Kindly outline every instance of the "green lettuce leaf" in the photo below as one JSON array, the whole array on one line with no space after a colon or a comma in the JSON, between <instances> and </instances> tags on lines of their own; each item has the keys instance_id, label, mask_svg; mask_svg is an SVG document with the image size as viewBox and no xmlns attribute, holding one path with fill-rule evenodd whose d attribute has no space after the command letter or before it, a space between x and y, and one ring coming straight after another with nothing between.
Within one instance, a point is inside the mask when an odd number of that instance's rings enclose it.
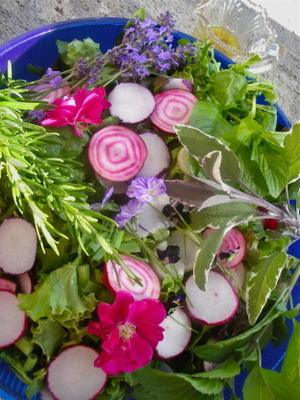
<instances>
[{"instance_id":1,"label":"green lettuce leaf","mask_svg":"<svg viewBox=\"0 0 300 400\"><path fill-rule=\"evenodd\" d=\"M43 352L46 356L49 361L56 350L60 347L64 340L67 335L66 331L62 327L57 321L53 321L49 319L43 319L38 321L38 325L36 328L32 328L33 334L32 342L36 344L41 347Z\"/></svg>"},{"instance_id":2,"label":"green lettuce leaf","mask_svg":"<svg viewBox=\"0 0 300 400\"><path fill-rule=\"evenodd\" d=\"M57 47L62 60L66 65L73 66L76 60L88 57L92 57L100 53L100 47L99 43L94 42L91 38L87 38L83 40L79 40L75 39L71 42L67 42L58 40L56 42Z\"/></svg>"}]
</instances>

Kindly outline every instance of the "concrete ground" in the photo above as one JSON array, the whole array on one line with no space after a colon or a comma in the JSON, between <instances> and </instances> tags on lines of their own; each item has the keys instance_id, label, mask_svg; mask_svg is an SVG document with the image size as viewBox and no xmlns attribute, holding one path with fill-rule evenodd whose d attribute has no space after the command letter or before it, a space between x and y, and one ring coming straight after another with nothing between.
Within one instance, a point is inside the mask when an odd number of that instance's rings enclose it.
<instances>
[{"instance_id":1,"label":"concrete ground","mask_svg":"<svg viewBox=\"0 0 300 400\"><path fill-rule=\"evenodd\" d=\"M25 31L54 22L83 17L103 17L107 16L128 17L139 7L144 7L150 15L155 17L162 11L169 10L177 17L177 29L191 34L195 26L195 20L193 12L199 0L0 0L0 42L5 41ZM264 75L276 84L279 104L293 123L300 120L300 107L299 103L300 85L299 75L300 67L300 37L273 21L272 24L278 35L278 42L285 51L274 68ZM282 5L284 10L284 0Z\"/></svg>"}]
</instances>

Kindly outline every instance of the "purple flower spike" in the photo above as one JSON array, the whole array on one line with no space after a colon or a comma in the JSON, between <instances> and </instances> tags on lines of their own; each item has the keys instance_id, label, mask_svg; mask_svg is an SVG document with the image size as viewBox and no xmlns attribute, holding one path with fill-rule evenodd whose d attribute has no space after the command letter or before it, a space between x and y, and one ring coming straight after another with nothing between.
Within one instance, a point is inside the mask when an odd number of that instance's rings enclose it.
<instances>
[{"instance_id":1,"label":"purple flower spike","mask_svg":"<svg viewBox=\"0 0 300 400\"><path fill-rule=\"evenodd\" d=\"M134 198L143 203L151 201L154 196L158 196L162 194L166 193L166 189L165 184L163 180L156 177L148 177L142 176L134 179L131 183L126 193L128 197Z\"/></svg>"},{"instance_id":2,"label":"purple flower spike","mask_svg":"<svg viewBox=\"0 0 300 400\"><path fill-rule=\"evenodd\" d=\"M144 210L145 204L135 199L129 201L126 205L120 207L120 213L116 215L115 221L116 221L120 228L124 227L129 220L139 214Z\"/></svg>"}]
</instances>

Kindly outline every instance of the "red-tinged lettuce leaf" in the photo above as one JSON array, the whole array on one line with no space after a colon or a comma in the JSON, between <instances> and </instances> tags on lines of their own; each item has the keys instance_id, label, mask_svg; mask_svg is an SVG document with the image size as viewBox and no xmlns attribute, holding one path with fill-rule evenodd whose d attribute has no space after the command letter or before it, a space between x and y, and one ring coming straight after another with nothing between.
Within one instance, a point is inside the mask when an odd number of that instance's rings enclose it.
<instances>
[{"instance_id":1,"label":"red-tinged lettuce leaf","mask_svg":"<svg viewBox=\"0 0 300 400\"><path fill-rule=\"evenodd\" d=\"M32 320L37 321L42 318L46 317L54 321L58 322L65 327L70 328L76 328L79 321L90 317L96 306L97 301L93 293L85 295L81 293L78 283L78 268L80 265L80 260L78 259L51 272L42 284L38 286L32 294L25 295L23 294L19 295L19 305L21 309L25 311Z\"/></svg>"},{"instance_id":2,"label":"red-tinged lettuce leaf","mask_svg":"<svg viewBox=\"0 0 300 400\"><path fill-rule=\"evenodd\" d=\"M245 292L246 307L249 321L252 325L256 322L269 298L271 293L276 286L283 270L285 268L288 257L285 253L279 252L263 258L255 265L251 269L248 275Z\"/></svg>"}]
</instances>

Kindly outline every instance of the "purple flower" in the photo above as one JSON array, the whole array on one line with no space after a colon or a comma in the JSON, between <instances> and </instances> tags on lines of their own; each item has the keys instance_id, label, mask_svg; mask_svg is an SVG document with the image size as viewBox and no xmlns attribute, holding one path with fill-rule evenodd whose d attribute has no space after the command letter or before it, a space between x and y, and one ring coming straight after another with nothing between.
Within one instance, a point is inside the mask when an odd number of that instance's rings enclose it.
<instances>
[{"instance_id":1,"label":"purple flower","mask_svg":"<svg viewBox=\"0 0 300 400\"><path fill-rule=\"evenodd\" d=\"M120 207L120 213L116 215L115 221L116 221L119 226L120 227L124 227L129 220L133 217L137 216L139 214L144 210L145 204L135 199L129 201L126 205Z\"/></svg>"},{"instance_id":2,"label":"purple flower","mask_svg":"<svg viewBox=\"0 0 300 400\"><path fill-rule=\"evenodd\" d=\"M28 111L28 113L27 114L31 122L32 121L34 123L38 123L42 121L45 117L46 115L44 111L40 110L34 110L32 111Z\"/></svg>"},{"instance_id":3,"label":"purple flower","mask_svg":"<svg viewBox=\"0 0 300 400\"><path fill-rule=\"evenodd\" d=\"M126 193L128 197L134 198L143 203L151 201L152 197L158 196L165 193L166 189L165 184L163 180L156 177L148 177L142 176L134 179L131 183Z\"/></svg>"},{"instance_id":4,"label":"purple flower","mask_svg":"<svg viewBox=\"0 0 300 400\"><path fill-rule=\"evenodd\" d=\"M106 204L113 194L114 190L114 188L112 187L105 192L101 203L94 203L90 205L90 209L94 211L97 211L102 208Z\"/></svg>"},{"instance_id":5,"label":"purple flower","mask_svg":"<svg viewBox=\"0 0 300 400\"><path fill-rule=\"evenodd\" d=\"M35 85L28 86L27 88L36 92L41 92L52 89L56 89L63 83L63 79L61 75L60 76L60 71L56 71L51 69L52 68L48 68L45 74L42 76L43 82L40 83ZM48 78L50 79L45 79Z\"/></svg>"}]
</instances>

